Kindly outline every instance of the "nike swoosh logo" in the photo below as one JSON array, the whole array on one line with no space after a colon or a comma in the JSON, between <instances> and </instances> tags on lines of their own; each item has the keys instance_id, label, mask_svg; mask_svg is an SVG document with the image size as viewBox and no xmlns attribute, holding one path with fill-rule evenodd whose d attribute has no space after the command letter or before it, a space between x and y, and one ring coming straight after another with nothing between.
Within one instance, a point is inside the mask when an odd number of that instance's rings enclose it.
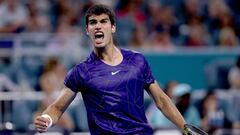
<instances>
[{"instance_id":1,"label":"nike swoosh logo","mask_svg":"<svg viewBox=\"0 0 240 135\"><path fill-rule=\"evenodd\" d=\"M118 71L112 72L111 71L111 75L114 75L118 73L119 72L121 71L119 69Z\"/></svg>"}]
</instances>

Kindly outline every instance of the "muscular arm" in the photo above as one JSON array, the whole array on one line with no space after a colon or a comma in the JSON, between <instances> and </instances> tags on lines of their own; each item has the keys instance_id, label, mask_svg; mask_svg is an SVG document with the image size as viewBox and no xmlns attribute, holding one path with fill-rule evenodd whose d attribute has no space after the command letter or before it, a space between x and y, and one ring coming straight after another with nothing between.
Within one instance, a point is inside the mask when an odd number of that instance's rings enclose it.
<instances>
[{"instance_id":1,"label":"muscular arm","mask_svg":"<svg viewBox=\"0 0 240 135\"><path fill-rule=\"evenodd\" d=\"M62 115L69 105L73 100L76 96L78 94L74 92L73 91L66 87L64 87L61 93L54 103L53 103L49 106L48 107L43 113L44 114L46 114L50 116L52 120L53 124L56 124ZM49 124L50 123L50 119L42 117L43 116L37 116L34 121L36 128L39 132L46 132Z\"/></svg>"},{"instance_id":2,"label":"muscular arm","mask_svg":"<svg viewBox=\"0 0 240 135\"><path fill-rule=\"evenodd\" d=\"M55 124L59 119L69 105L73 100L75 97L76 95L77 94L68 88L66 86L62 91L60 95L55 102L48 107L43 113L44 114L48 114L53 120L53 124Z\"/></svg>"},{"instance_id":3,"label":"muscular arm","mask_svg":"<svg viewBox=\"0 0 240 135\"><path fill-rule=\"evenodd\" d=\"M148 90L147 90L148 92L152 97L156 105L161 112L170 120L180 129L183 130L184 128L184 124L186 124L185 120L184 119L178 110L167 95L163 92L159 86L156 81L150 85Z\"/></svg>"}]
</instances>

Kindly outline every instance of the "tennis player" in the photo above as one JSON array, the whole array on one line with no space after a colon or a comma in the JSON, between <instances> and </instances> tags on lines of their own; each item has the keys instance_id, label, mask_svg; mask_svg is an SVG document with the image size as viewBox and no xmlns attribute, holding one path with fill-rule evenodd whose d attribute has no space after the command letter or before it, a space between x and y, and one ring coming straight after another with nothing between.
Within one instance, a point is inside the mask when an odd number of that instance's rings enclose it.
<instances>
[{"instance_id":1,"label":"tennis player","mask_svg":"<svg viewBox=\"0 0 240 135\"><path fill-rule=\"evenodd\" d=\"M93 44L93 50L89 57L86 60L72 68L67 75L64 82L65 86L57 100L44 111L41 116L37 116L34 120L35 127L38 132L46 132L48 128L57 123L57 122L66 109L76 96L78 92L81 92L86 107L88 122L91 135L109 135L113 134L130 135L136 134L141 135L153 135L153 130L148 123L144 111L144 89L152 96L157 106L167 118L171 120L183 132L185 120L168 97L164 93L157 83L152 74L150 67L142 54L137 52L116 47L113 40L113 35L116 31L115 16L113 10L103 5L95 5L86 11L86 28L87 34L90 38Z\"/></svg>"}]
</instances>

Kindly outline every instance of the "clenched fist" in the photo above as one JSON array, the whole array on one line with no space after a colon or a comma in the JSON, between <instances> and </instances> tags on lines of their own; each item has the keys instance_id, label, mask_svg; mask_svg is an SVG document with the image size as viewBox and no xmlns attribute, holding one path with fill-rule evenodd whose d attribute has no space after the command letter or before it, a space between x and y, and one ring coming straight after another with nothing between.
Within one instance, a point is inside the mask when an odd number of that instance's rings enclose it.
<instances>
[{"instance_id":1,"label":"clenched fist","mask_svg":"<svg viewBox=\"0 0 240 135\"><path fill-rule=\"evenodd\" d=\"M37 131L41 133L44 132L46 132L48 128L52 125L52 121L50 116L48 115L40 115L42 116L37 116L34 120L34 124Z\"/></svg>"}]
</instances>

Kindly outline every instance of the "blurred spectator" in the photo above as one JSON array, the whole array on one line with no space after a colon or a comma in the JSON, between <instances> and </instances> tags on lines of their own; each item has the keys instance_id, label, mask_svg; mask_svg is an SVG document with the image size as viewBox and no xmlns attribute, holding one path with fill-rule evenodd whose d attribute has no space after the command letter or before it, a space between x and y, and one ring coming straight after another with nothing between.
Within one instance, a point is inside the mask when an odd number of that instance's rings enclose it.
<instances>
[{"instance_id":1,"label":"blurred spectator","mask_svg":"<svg viewBox=\"0 0 240 135\"><path fill-rule=\"evenodd\" d=\"M174 16L174 12L171 6L163 5L158 1L155 1L153 0L153 3L149 2L148 5L147 11L149 18L147 24L147 26L149 30L150 36L149 38L150 44L149 48L151 48L155 49L159 51L173 51L175 47L175 43L179 43L177 42L179 34L177 20L176 16Z\"/></svg>"},{"instance_id":2,"label":"blurred spectator","mask_svg":"<svg viewBox=\"0 0 240 135\"><path fill-rule=\"evenodd\" d=\"M179 14L181 11L182 6L185 0L176 0L178 1L174 0L157 0L161 2L161 5L167 6L171 6L174 10L174 13L177 15L175 16L179 15ZM203 1L205 0L201 0Z\"/></svg>"},{"instance_id":3,"label":"blurred spectator","mask_svg":"<svg viewBox=\"0 0 240 135\"><path fill-rule=\"evenodd\" d=\"M169 120L166 118L162 112L158 110L154 103L150 103L152 104L147 108L146 115L148 119L148 120L154 129L155 128L176 128L174 124ZM171 100L173 97L173 90L178 84L178 82L173 80L174 81L169 81L166 86L165 88L165 92L169 97Z\"/></svg>"},{"instance_id":4,"label":"blurred spectator","mask_svg":"<svg viewBox=\"0 0 240 135\"><path fill-rule=\"evenodd\" d=\"M56 27L59 26L62 20L62 18L67 18L68 23L72 25L75 25L73 24L77 23L77 12L75 8L75 5L74 7L72 1L62 0L57 0L55 1L54 1L51 8L50 7L50 12L51 22L54 30L58 28Z\"/></svg>"},{"instance_id":5,"label":"blurred spectator","mask_svg":"<svg viewBox=\"0 0 240 135\"><path fill-rule=\"evenodd\" d=\"M55 98L55 96L59 94L59 89L60 91L63 86L63 82L65 74L66 76L66 71L64 65L56 58L49 58L46 63L44 67L43 72L40 78L40 84L42 89L47 95L53 97L51 98Z\"/></svg>"},{"instance_id":6,"label":"blurred spectator","mask_svg":"<svg viewBox=\"0 0 240 135\"><path fill-rule=\"evenodd\" d=\"M213 91L209 91L204 98L200 101L199 105L198 105L201 118L201 127L210 134L211 134L217 129L224 127L225 117L224 111L220 108L220 105L218 100L217 99L216 95Z\"/></svg>"},{"instance_id":7,"label":"blurred spectator","mask_svg":"<svg viewBox=\"0 0 240 135\"><path fill-rule=\"evenodd\" d=\"M230 87L231 89L235 89L240 90L240 57L239 55L236 61L236 64L231 68L228 75L228 79L230 84Z\"/></svg>"},{"instance_id":8,"label":"blurred spectator","mask_svg":"<svg viewBox=\"0 0 240 135\"><path fill-rule=\"evenodd\" d=\"M159 18L160 14L159 13L162 5L161 4L159 1L160 0L149 0L147 3L147 9L146 13L148 17L146 21L147 21L147 25L148 33L149 33L153 32L156 26L159 22L160 19Z\"/></svg>"},{"instance_id":9,"label":"blurred spectator","mask_svg":"<svg viewBox=\"0 0 240 135\"><path fill-rule=\"evenodd\" d=\"M230 104L228 108L229 112L228 111L228 116L232 123L232 128L235 129L240 129L240 56L238 56L236 60L236 64L233 66L231 68L228 75L228 80L230 84L230 90L228 94L231 95Z\"/></svg>"},{"instance_id":10,"label":"blurred spectator","mask_svg":"<svg viewBox=\"0 0 240 135\"><path fill-rule=\"evenodd\" d=\"M181 24L186 24L188 20L192 18L194 16L198 17L202 17L203 15L202 11L203 12L204 10L203 9L204 7L203 0L199 1L201 0L183 0L182 11L176 14L181 17L179 17L179 20Z\"/></svg>"},{"instance_id":11,"label":"blurred spectator","mask_svg":"<svg viewBox=\"0 0 240 135\"><path fill-rule=\"evenodd\" d=\"M162 25L163 29L164 29L168 32L171 39L172 40L175 42L177 39L179 35L179 30L177 22L177 19L175 15L174 16L174 11L172 7L173 6L160 5L162 4L158 1L155 1L153 0L153 3L149 2L147 6L147 13L148 15L147 26L149 33L154 33L152 32L156 31L156 27L158 27L158 25ZM162 14L159 14L160 13Z\"/></svg>"},{"instance_id":12,"label":"blurred spectator","mask_svg":"<svg viewBox=\"0 0 240 135\"><path fill-rule=\"evenodd\" d=\"M155 51L167 52L171 52L175 50L175 46L171 40L171 38L168 30L167 30L160 24L158 25L157 25L154 32L150 35L149 40L149 45L150 49L157 50Z\"/></svg>"},{"instance_id":13,"label":"blurred spectator","mask_svg":"<svg viewBox=\"0 0 240 135\"><path fill-rule=\"evenodd\" d=\"M219 32L219 42L220 46L227 47L234 47L238 45L239 43L233 27L233 20L231 15L230 17L230 13L226 13L219 16L221 17L219 17L221 24L221 28Z\"/></svg>"},{"instance_id":14,"label":"blurred spectator","mask_svg":"<svg viewBox=\"0 0 240 135\"><path fill-rule=\"evenodd\" d=\"M55 56L59 56L66 68L69 68L80 61L83 54L84 53L82 48L81 46L82 40L80 31L72 26L68 17L66 16L62 16L60 19L56 32L55 37L52 38L49 42L46 48L46 51L50 54Z\"/></svg>"},{"instance_id":15,"label":"blurred spectator","mask_svg":"<svg viewBox=\"0 0 240 135\"><path fill-rule=\"evenodd\" d=\"M234 47L238 45L239 43L236 35L233 29L229 27L225 28L224 28L220 30L219 37L219 45L223 47Z\"/></svg>"},{"instance_id":16,"label":"blurred spectator","mask_svg":"<svg viewBox=\"0 0 240 135\"><path fill-rule=\"evenodd\" d=\"M218 20L220 16L226 14L230 13L230 10L226 3L222 0L212 0L208 2L208 5L207 10L208 8L208 13L207 13L212 22L213 22L210 28L214 28L219 28L220 25ZM216 26L214 27L214 24L216 24ZM218 23L213 23L216 22Z\"/></svg>"},{"instance_id":17,"label":"blurred spectator","mask_svg":"<svg viewBox=\"0 0 240 135\"><path fill-rule=\"evenodd\" d=\"M191 47L198 47L205 46L211 44L209 43L210 41L209 34L202 21L200 17L198 16L190 16L187 21L187 23L186 27L188 30L188 32L186 34L186 40L184 44L185 45Z\"/></svg>"},{"instance_id":18,"label":"blurred spectator","mask_svg":"<svg viewBox=\"0 0 240 135\"><path fill-rule=\"evenodd\" d=\"M28 13L26 7L18 0L7 0L5 1L0 6L0 32L3 33L15 33L23 31L24 27L25 28L27 20L28 20Z\"/></svg>"},{"instance_id":19,"label":"blurred spectator","mask_svg":"<svg viewBox=\"0 0 240 135\"><path fill-rule=\"evenodd\" d=\"M54 101L60 93L61 88L63 87L63 83L66 72L64 65L57 60L59 59L53 58L49 58L44 68L44 70L40 78L40 85L45 96L45 97L42 101L38 111L35 115L37 115ZM58 123L58 126L68 131L71 131L74 127L73 122L71 118L68 114L67 112L63 114L63 115Z\"/></svg>"},{"instance_id":20,"label":"blurred spectator","mask_svg":"<svg viewBox=\"0 0 240 135\"><path fill-rule=\"evenodd\" d=\"M26 0L26 4L34 3L34 4L38 10L39 14L42 15L48 15L49 13L50 7L52 3L52 0L42 0L38 1L34 0Z\"/></svg>"},{"instance_id":21,"label":"blurred spectator","mask_svg":"<svg viewBox=\"0 0 240 135\"><path fill-rule=\"evenodd\" d=\"M172 38L176 38L179 34L178 28L177 19L173 12L174 12L171 6L162 6L160 10L161 14L159 14L159 20L160 18L159 22L164 28L165 29L168 31L171 37Z\"/></svg>"},{"instance_id":22,"label":"blurred spectator","mask_svg":"<svg viewBox=\"0 0 240 135\"><path fill-rule=\"evenodd\" d=\"M173 90L173 98L175 102L176 107L177 107L180 112L184 117L187 123L192 124L196 126L200 126L201 125L200 120L201 122L200 115L197 109L193 104L191 101L191 87L187 84L178 84Z\"/></svg>"},{"instance_id":23,"label":"blurred spectator","mask_svg":"<svg viewBox=\"0 0 240 135\"><path fill-rule=\"evenodd\" d=\"M212 35L214 45L215 44L228 45L232 46L237 44L237 41L234 29L235 29L234 21L231 15L231 10L228 6L224 0L212 0L208 2L208 4L207 11L208 9L207 15L208 17L206 23L207 24L209 25L209 30Z\"/></svg>"},{"instance_id":24,"label":"blurred spectator","mask_svg":"<svg viewBox=\"0 0 240 135\"><path fill-rule=\"evenodd\" d=\"M130 41L131 40L135 25L140 25L143 27L145 27L145 22L147 18L146 18L145 14L141 8L141 6L143 3L143 1L141 0L121 0L120 2L119 0L116 6L116 11L117 23L116 21L118 28L116 32L118 41L118 42L121 46L125 46L129 45Z\"/></svg>"},{"instance_id":25,"label":"blurred spectator","mask_svg":"<svg viewBox=\"0 0 240 135\"><path fill-rule=\"evenodd\" d=\"M232 89L228 94L232 95L231 96L230 104L228 108L228 116L232 123L232 128L235 129L236 129L240 130L240 91L239 91L240 89Z\"/></svg>"},{"instance_id":26,"label":"blurred spectator","mask_svg":"<svg viewBox=\"0 0 240 135\"><path fill-rule=\"evenodd\" d=\"M148 46L147 37L146 39L147 34L146 36L146 31L145 27L143 27L140 25L136 25L133 31L133 34L130 40L129 46L132 48L137 49L141 48L145 48Z\"/></svg>"},{"instance_id":27,"label":"blurred spectator","mask_svg":"<svg viewBox=\"0 0 240 135\"><path fill-rule=\"evenodd\" d=\"M37 1L32 0L27 3L27 7L29 12L29 18L26 24L26 31L29 32L39 32L37 33L44 32L50 32L51 30L51 28L48 16L46 14L40 13L42 12L38 6L36 5L38 4Z\"/></svg>"},{"instance_id":28,"label":"blurred spectator","mask_svg":"<svg viewBox=\"0 0 240 135\"><path fill-rule=\"evenodd\" d=\"M133 18L135 23L140 24L144 24L146 20L146 16L144 12L142 7L144 4L144 0L121 0L121 2L120 0L118 4L117 2L117 9L116 7L117 17L119 17L128 16Z\"/></svg>"}]
</instances>

